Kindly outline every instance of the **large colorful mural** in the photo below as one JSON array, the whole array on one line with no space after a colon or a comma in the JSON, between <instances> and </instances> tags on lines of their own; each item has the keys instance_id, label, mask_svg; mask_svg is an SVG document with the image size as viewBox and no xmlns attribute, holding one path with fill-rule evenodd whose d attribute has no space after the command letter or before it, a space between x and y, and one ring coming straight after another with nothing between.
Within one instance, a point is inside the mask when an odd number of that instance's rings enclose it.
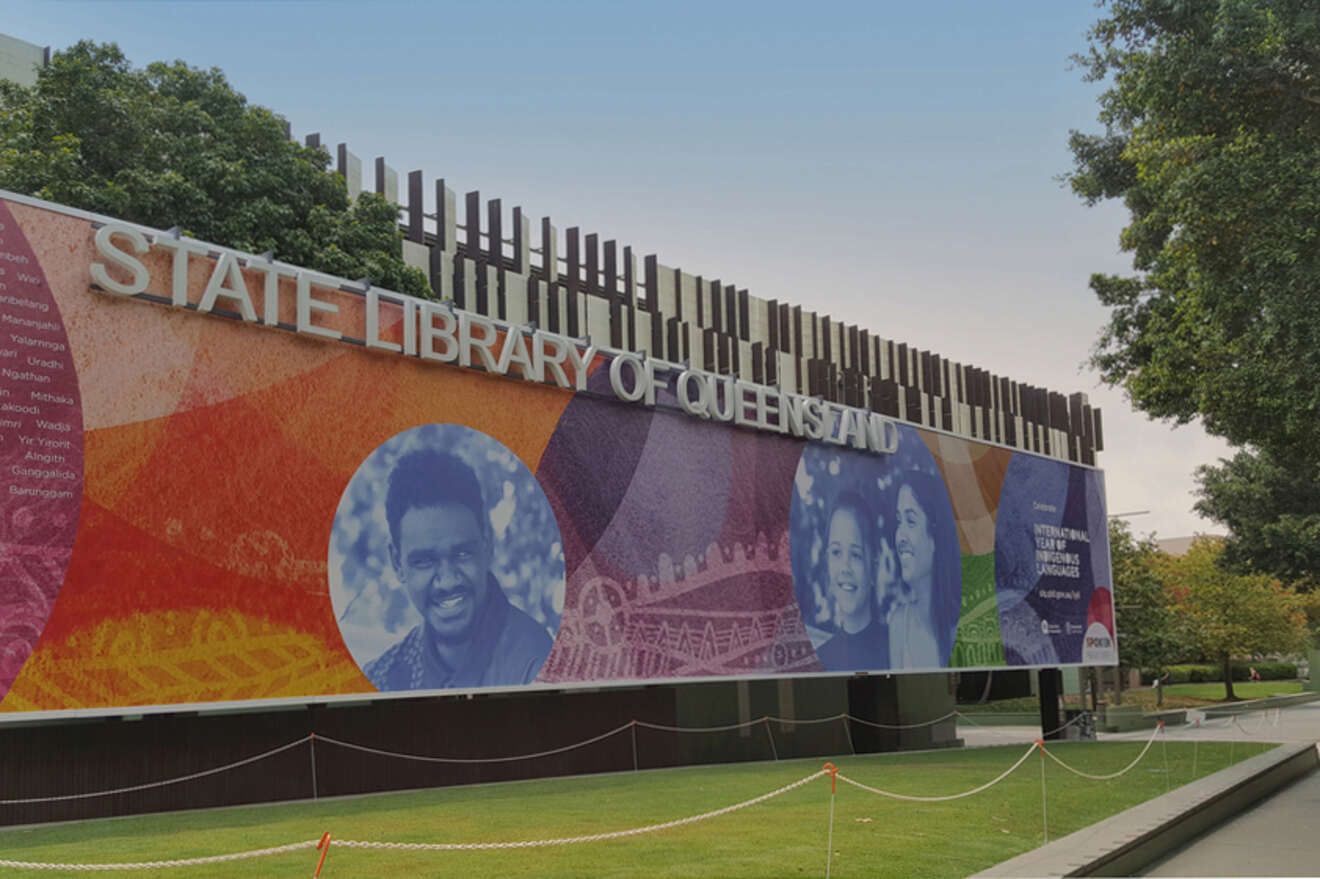
<instances>
[{"instance_id":1,"label":"large colorful mural","mask_svg":"<svg viewBox=\"0 0 1320 879\"><path fill-rule=\"evenodd\" d=\"M849 438L845 412L826 409L822 440L788 428L788 401L726 421L693 413L693 383L660 378L641 401L646 365L611 370L612 352L561 350L567 342L500 325L489 338L428 333L451 318L398 296L370 296L339 279L306 278L241 255L144 229L109 241L108 219L0 193L0 445L6 484L0 491L0 717L36 711L124 711L144 707L761 676L1115 663L1103 481L1100 471L903 424L866 438L862 415ZM742 404L744 390L709 379L709 408ZM471 341L475 354L437 363Z\"/></svg>"}]
</instances>

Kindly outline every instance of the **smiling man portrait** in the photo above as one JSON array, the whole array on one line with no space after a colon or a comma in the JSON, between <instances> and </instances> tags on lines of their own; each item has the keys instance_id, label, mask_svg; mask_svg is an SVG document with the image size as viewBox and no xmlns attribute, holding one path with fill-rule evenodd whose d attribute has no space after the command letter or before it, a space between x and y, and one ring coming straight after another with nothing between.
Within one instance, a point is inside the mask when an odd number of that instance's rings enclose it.
<instances>
[{"instance_id":1,"label":"smiling man portrait","mask_svg":"<svg viewBox=\"0 0 1320 879\"><path fill-rule=\"evenodd\" d=\"M390 473L385 503L390 542L390 564L423 621L362 670L380 691L526 685L534 680L553 643L546 629L509 601L491 571L493 540L490 518L479 481L474 471L455 455L432 449L417 449L401 456Z\"/></svg>"}]
</instances>

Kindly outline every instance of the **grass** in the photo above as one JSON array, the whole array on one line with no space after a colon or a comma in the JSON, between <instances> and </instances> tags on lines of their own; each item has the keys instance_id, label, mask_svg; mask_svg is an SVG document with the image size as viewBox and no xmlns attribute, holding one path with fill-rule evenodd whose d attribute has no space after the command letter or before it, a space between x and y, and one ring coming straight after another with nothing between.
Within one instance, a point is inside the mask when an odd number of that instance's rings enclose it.
<instances>
[{"instance_id":1,"label":"grass","mask_svg":"<svg viewBox=\"0 0 1320 879\"><path fill-rule=\"evenodd\" d=\"M578 835L656 823L715 809L766 793L821 768L821 760L795 760L474 786L290 804L187 812L0 830L0 858L52 862L119 862L196 857L316 839L327 829L338 839L443 842L508 841ZM1045 766L1050 839L1058 838L1189 781L1205 775L1274 746L1262 744L1198 743L1157 743L1131 772L1110 782L1082 779L1035 755L1001 783L977 795L943 803L914 803L882 798L840 782L835 807L832 875L963 877L1042 844L1041 765ZM721 877L792 877L824 875L829 795L829 781L822 778L767 802L703 822L626 839L549 848L474 852L405 852L332 848L321 875L326 879L369 876L566 877L702 876ZM970 789L992 779L1025 753L1025 744L1004 747L834 758L842 773L872 787L915 795L945 795ZM152 876L202 879L310 875L317 853L309 849L253 860L153 871ZM1141 742L1051 743L1051 752L1078 768L1098 775L1119 770L1140 752ZM0 869L0 877L51 876L49 872Z\"/></svg>"},{"instance_id":2,"label":"grass","mask_svg":"<svg viewBox=\"0 0 1320 879\"><path fill-rule=\"evenodd\" d=\"M1224 683L1171 684L1165 688L1162 709L1179 709L1212 706L1226 703ZM1302 683L1298 681L1234 682L1235 701L1242 701L1280 694L1297 694L1302 692ZM984 703L979 705L959 705L958 710L968 714L1021 712L1039 714L1039 702L1037 697L1031 696ZM1122 696L1124 705L1139 705L1146 711L1155 711L1157 695L1154 687L1125 691ZM1079 698L1073 697L1073 701L1066 703L1067 708L1082 708Z\"/></svg>"},{"instance_id":3,"label":"grass","mask_svg":"<svg viewBox=\"0 0 1320 879\"><path fill-rule=\"evenodd\" d=\"M1025 713L1039 715L1040 706L1038 696L1030 696L997 700L984 703L960 704L955 707L960 712L966 714ZM1065 707L1071 709L1081 707L1080 703L1074 702L1065 702Z\"/></svg>"}]
</instances>

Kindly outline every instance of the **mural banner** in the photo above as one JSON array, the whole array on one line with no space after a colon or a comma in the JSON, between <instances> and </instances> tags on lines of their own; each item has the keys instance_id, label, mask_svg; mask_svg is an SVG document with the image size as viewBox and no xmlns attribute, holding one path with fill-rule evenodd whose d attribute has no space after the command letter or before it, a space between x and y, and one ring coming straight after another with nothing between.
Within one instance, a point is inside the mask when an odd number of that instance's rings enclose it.
<instances>
[{"instance_id":1,"label":"mural banner","mask_svg":"<svg viewBox=\"0 0 1320 879\"><path fill-rule=\"evenodd\" d=\"M592 686L742 677L1115 664L1116 656L1102 472L914 426L865 412L490 318L69 208L0 192L0 569L0 720L31 718L32 712L119 713L206 704L321 701L445 691Z\"/></svg>"}]
</instances>

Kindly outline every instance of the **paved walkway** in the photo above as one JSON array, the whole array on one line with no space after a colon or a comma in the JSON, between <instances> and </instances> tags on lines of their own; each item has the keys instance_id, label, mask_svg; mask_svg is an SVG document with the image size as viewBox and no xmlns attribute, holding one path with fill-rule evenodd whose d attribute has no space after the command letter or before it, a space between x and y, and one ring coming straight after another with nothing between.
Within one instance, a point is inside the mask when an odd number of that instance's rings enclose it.
<instances>
[{"instance_id":1,"label":"paved walkway","mask_svg":"<svg viewBox=\"0 0 1320 879\"><path fill-rule=\"evenodd\" d=\"M1320 772L1314 772L1209 832L1147 869L1143 875L1176 877L1317 876L1320 871Z\"/></svg>"},{"instance_id":2,"label":"paved walkway","mask_svg":"<svg viewBox=\"0 0 1320 879\"><path fill-rule=\"evenodd\" d=\"M1166 734L1170 741L1245 741L1291 743L1301 744L1320 741L1320 701L1282 709L1274 709L1237 716L1206 719L1200 723L1166 727ZM957 735L970 747L1023 743L1028 745L1040 736L1040 726L1000 726L976 725L974 715L959 717ZM1122 733L1097 733L1100 741L1146 740L1152 731L1145 729ZM1320 875L1320 864L1315 874Z\"/></svg>"},{"instance_id":3,"label":"paved walkway","mask_svg":"<svg viewBox=\"0 0 1320 879\"><path fill-rule=\"evenodd\" d=\"M1320 771L1297 782L1179 849L1148 869L1147 876L1320 876ZM1256 741L1302 744L1320 742L1320 703L1311 703L1283 709L1204 721L1199 725L1168 727L1166 733L1171 740ZM970 747L1030 742L1040 735L1039 727L979 727L959 721L958 733ZM1101 740L1146 739L1150 734L1149 729L1119 734L1099 734Z\"/></svg>"}]
</instances>

